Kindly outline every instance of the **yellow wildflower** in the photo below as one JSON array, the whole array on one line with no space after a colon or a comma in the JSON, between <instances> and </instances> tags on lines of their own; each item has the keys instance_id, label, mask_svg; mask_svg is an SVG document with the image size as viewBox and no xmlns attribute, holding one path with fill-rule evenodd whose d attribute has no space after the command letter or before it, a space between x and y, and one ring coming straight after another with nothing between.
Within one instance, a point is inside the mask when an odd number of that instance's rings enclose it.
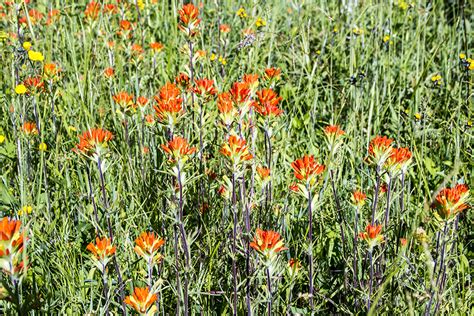
<instances>
[{"instance_id":1,"label":"yellow wildflower","mask_svg":"<svg viewBox=\"0 0 474 316\"><path fill-rule=\"evenodd\" d=\"M246 18L248 16L244 8L241 7L237 10L236 15L242 18Z\"/></svg>"},{"instance_id":2,"label":"yellow wildflower","mask_svg":"<svg viewBox=\"0 0 474 316\"><path fill-rule=\"evenodd\" d=\"M23 207L23 208L18 211L18 215L20 216L28 214L31 214L33 209L32 206L27 205Z\"/></svg>"},{"instance_id":3,"label":"yellow wildflower","mask_svg":"<svg viewBox=\"0 0 474 316\"><path fill-rule=\"evenodd\" d=\"M27 42L23 42L22 46L25 50L29 51L32 45L31 42L25 41Z\"/></svg>"},{"instance_id":4,"label":"yellow wildflower","mask_svg":"<svg viewBox=\"0 0 474 316\"><path fill-rule=\"evenodd\" d=\"M222 65L226 65L226 63L227 63L225 58L223 56L219 56L218 60Z\"/></svg>"},{"instance_id":5,"label":"yellow wildflower","mask_svg":"<svg viewBox=\"0 0 474 316\"><path fill-rule=\"evenodd\" d=\"M6 137L5 136L0 134L0 144L1 144L5 141Z\"/></svg>"},{"instance_id":6,"label":"yellow wildflower","mask_svg":"<svg viewBox=\"0 0 474 316\"><path fill-rule=\"evenodd\" d=\"M468 69L470 70L474 70L474 60L470 58L468 58L467 61L469 64Z\"/></svg>"},{"instance_id":7,"label":"yellow wildflower","mask_svg":"<svg viewBox=\"0 0 474 316\"><path fill-rule=\"evenodd\" d=\"M255 25L258 27L262 27L267 25L265 24L267 24L265 20L264 20L260 17L258 17L255 23Z\"/></svg>"},{"instance_id":8,"label":"yellow wildflower","mask_svg":"<svg viewBox=\"0 0 474 316\"><path fill-rule=\"evenodd\" d=\"M361 29L356 27L356 28L353 29L353 33L356 35L362 35L364 31Z\"/></svg>"},{"instance_id":9,"label":"yellow wildflower","mask_svg":"<svg viewBox=\"0 0 474 316\"><path fill-rule=\"evenodd\" d=\"M43 152L47 150L47 146L46 143L42 142L39 144L39 151Z\"/></svg>"},{"instance_id":10,"label":"yellow wildflower","mask_svg":"<svg viewBox=\"0 0 474 316\"><path fill-rule=\"evenodd\" d=\"M460 53L459 56L459 58L463 60L466 59L466 55L464 53Z\"/></svg>"},{"instance_id":11,"label":"yellow wildflower","mask_svg":"<svg viewBox=\"0 0 474 316\"><path fill-rule=\"evenodd\" d=\"M29 59L32 61L37 61L42 62L44 59L44 57L42 53L37 51L29 50L28 53Z\"/></svg>"},{"instance_id":12,"label":"yellow wildflower","mask_svg":"<svg viewBox=\"0 0 474 316\"><path fill-rule=\"evenodd\" d=\"M383 42L386 43L390 41L390 35L385 35L383 38Z\"/></svg>"},{"instance_id":13,"label":"yellow wildflower","mask_svg":"<svg viewBox=\"0 0 474 316\"><path fill-rule=\"evenodd\" d=\"M431 77L431 81L435 84L438 84L438 86L441 82L442 78L440 74L437 74Z\"/></svg>"},{"instance_id":14,"label":"yellow wildflower","mask_svg":"<svg viewBox=\"0 0 474 316\"><path fill-rule=\"evenodd\" d=\"M18 94L25 94L27 91L27 89L25 85L21 84L20 84L15 87L15 92Z\"/></svg>"}]
</instances>

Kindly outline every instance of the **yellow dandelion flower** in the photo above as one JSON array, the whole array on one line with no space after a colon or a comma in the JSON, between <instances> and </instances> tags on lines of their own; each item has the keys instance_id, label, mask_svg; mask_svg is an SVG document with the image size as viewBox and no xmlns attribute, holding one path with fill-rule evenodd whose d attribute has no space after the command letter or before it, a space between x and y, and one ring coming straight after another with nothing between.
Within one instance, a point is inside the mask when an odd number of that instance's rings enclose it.
<instances>
[{"instance_id":1,"label":"yellow dandelion flower","mask_svg":"<svg viewBox=\"0 0 474 316\"><path fill-rule=\"evenodd\" d=\"M25 41L27 42L23 42L22 46L25 50L29 51L32 45L31 42Z\"/></svg>"},{"instance_id":2,"label":"yellow dandelion flower","mask_svg":"<svg viewBox=\"0 0 474 316\"><path fill-rule=\"evenodd\" d=\"M420 113L415 113L414 116L416 120L421 120L422 116L422 114Z\"/></svg>"},{"instance_id":3,"label":"yellow dandelion flower","mask_svg":"<svg viewBox=\"0 0 474 316\"><path fill-rule=\"evenodd\" d=\"M46 143L42 142L39 144L38 150L39 148L39 151L43 152L47 150L47 146Z\"/></svg>"},{"instance_id":4,"label":"yellow dandelion flower","mask_svg":"<svg viewBox=\"0 0 474 316\"><path fill-rule=\"evenodd\" d=\"M466 55L464 53L460 53L459 56L459 58L463 60L466 59Z\"/></svg>"},{"instance_id":5,"label":"yellow dandelion flower","mask_svg":"<svg viewBox=\"0 0 474 316\"><path fill-rule=\"evenodd\" d=\"M20 94L25 94L27 91L27 89L25 85L21 84L20 84L15 87L15 93Z\"/></svg>"},{"instance_id":6,"label":"yellow dandelion flower","mask_svg":"<svg viewBox=\"0 0 474 316\"><path fill-rule=\"evenodd\" d=\"M390 35L385 35L383 38L383 42L386 43L390 41Z\"/></svg>"},{"instance_id":7,"label":"yellow dandelion flower","mask_svg":"<svg viewBox=\"0 0 474 316\"><path fill-rule=\"evenodd\" d=\"M28 56L31 61L37 61L42 62L44 59L44 57L42 53L37 51L29 50L28 52Z\"/></svg>"},{"instance_id":8,"label":"yellow dandelion flower","mask_svg":"<svg viewBox=\"0 0 474 316\"><path fill-rule=\"evenodd\" d=\"M0 144L4 143L6 139L6 137L5 136L0 134Z\"/></svg>"}]
</instances>

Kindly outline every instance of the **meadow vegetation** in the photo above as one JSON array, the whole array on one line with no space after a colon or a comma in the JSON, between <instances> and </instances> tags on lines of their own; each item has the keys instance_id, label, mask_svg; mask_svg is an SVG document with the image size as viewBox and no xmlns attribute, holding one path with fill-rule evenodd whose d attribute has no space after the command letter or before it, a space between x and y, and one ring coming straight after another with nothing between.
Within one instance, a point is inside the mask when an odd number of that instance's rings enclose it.
<instances>
[{"instance_id":1,"label":"meadow vegetation","mask_svg":"<svg viewBox=\"0 0 474 316\"><path fill-rule=\"evenodd\" d=\"M473 185L473 10L468 1L373 1L231 0L182 2L174 0L106 0L102 1L14 0L0 3L0 309L4 315L272 315L379 314L396 315L469 314L473 310L471 189Z\"/></svg>"}]
</instances>

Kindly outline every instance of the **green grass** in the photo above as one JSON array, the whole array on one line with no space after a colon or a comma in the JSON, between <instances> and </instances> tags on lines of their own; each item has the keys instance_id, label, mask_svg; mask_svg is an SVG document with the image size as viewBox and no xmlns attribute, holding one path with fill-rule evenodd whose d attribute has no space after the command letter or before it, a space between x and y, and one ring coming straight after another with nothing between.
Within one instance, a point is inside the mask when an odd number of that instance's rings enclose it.
<instances>
[{"instance_id":1,"label":"green grass","mask_svg":"<svg viewBox=\"0 0 474 316\"><path fill-rule=\"evenodd\" d=\"M389 226L381 229L386 242L374 248L375 270L370 312L374 314L422 314L433 296L430 313L468 315L472 310L472 212L467 209L451 220L446 234L430 206L440 189L462 183L474 187L472 72L462 65L459 53L473 59L472 24L474 11L467 1L420 1L404 9L402 3L364 1L345 6L335 1L206 1L200 12L200 34L192 39L194 51L205 50L207 55L193 60L194 77L213 79L219 93L227 91L246 74L260 74L260 89L268 85L262 78L265 68L280 67L282 77L274 86L284 113L272 121L271 197L258 183L255 168L267 164L267 146L264 135L264 118L254 113L255 130L244 129L243 134L254 157L236 179L237 247L238 315L247 314L247 283L253 316L267 313L268 293L264 262L255 250L250 248L250 274L246 267L246 251L258 228L280 232L288 250L280 252L272 267L272 314L311 314L308 296L308 224L307 199L287 189L296 180L290 163L308 153L327 166L313 192L317 197L313 209L314 314L367 314L369 273L366 247L361 239L358 243L358 286L352 286L353 262L354 209L349 199L355 189L367 193L367 204L360 210L358 231L363 231L370 218L376 180L375 167L366 162L369 143L377 134L393 138L395 147L408 147L414 156L405 178L401 213L402 180L398 176L392 181ZM86 1L38 1L25 5L0 5L0 214L21 219L27 238L25 250L28 266L16 294L9 275L3 272L1 280L6 293L0 303L2 313L61 314L122 314L118 276L111 260L107 273L109 293L104 299L102 276L85 247L96 238L94 206L98 213L99 236L108 236L107 213L111 223L125 295L129 295L135 287L147 287L147 264L134 252L135 240L143 231L154 231L167 242L159 249L164 258L153 270L159 314L184 313L184 279L189 281L189 314L228 315L233 313L232 201L217 194L226 177L233 179L228 160L219 152L228 132L220 124L215 98L205 104L202 127L204 154L202 166L197 152L186 163L186 183L183 189L184 226L190 253L190 268L185 268L184 249L178 229L178 184L160 144L166 144L169 130L155 115L153 98L167 82L172 82L181 71L190 75L187 38L177 27L182 2L145 0L138 18L135 1L121 1L118 14L102 14L92 23L85 18ZM73 151L82 132L99 126L114 133L105 157L104 187L108 208L104 202L97 164ZM200 151L199 104L191 105L191 91L182 92L187 111L173 132L184 137ZM15 94L15 87L29 77L43 74L43 63L54 62L61 70L59 78L39 94ZM148 106L127 117L127 132L112 96L121 91L151 99ZM328 124L338 124L345 132L342 145L331 158L323 130ZM38 10L45 16L39 21L27 19L17 35L17 19L24 16L25 8ZM21 48L25 40L45 56L44 62L32 62ZM39 121L42 135L26 136L21 127L25 121ZM134 24L131 38L118 36L120 16ZM301 270L292 278L287 268L290 257L301 261ZM387 193L378 200L377 220L383 224ZM241 48L247 27L256 31L252 45ZM52 25L45 25L49 8L59 9L60 15ZM142 58L132 60L131 45L135 43L143 46ZM162 42L165 48L153 57L150 42ZM341 206L338 211L328 169L334 170L334 186ZM226 23L232 30L219 38L218 25ZM441 245L447 245L443 262L447 272L440 271ZM151 126L143 123L145 113L153 115L157 122ZM106 67L113 67L116 73L111 80L104 77ZM245 227L245 209L250 210L250 233ZM420 226L427 232L426 243L416 233ZM23 206L32 206L31 214L18 215ZM398 247L398 236L407 239L407 247ZM240 6L246 10L247 18L235 15ZM267 22L264 27L255 26L258 16ZM442 78L438 85L430 79L438 73ZM225 65L210 55L224 56ZM42 141L48 146L46 152L38 149ZM341 240L341 221L346 240Z\"/></svg>"}]
</instances>

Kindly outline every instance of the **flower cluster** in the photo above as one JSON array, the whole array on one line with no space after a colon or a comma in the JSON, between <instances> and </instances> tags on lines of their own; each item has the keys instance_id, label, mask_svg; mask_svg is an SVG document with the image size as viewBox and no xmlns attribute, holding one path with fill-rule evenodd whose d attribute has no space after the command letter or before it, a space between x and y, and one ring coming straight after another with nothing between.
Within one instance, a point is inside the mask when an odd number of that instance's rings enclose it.
<instances>
[{"instance_id":1,"label":"flower cluster","mask_svg":"<svg viewBox=\"0 0 474 316\"><path fill-rule=\"evenodd\" d=\"M250 247L254 249L268 262L273 261L278 254L280 252L287 249L284 245L283 238L282 240L279 233L270 230L266 231L257 228L254 240L250 243Z\"/></svg>"},{"instance_id":2,"label":"flower cluster","mask_svg":"<svg viewBox=\"0 0 474 316\"><path fill-rule=\"evenodd\" d=\"M245 140L234 135L229 135L227 142L222 144L220 152L231 161L232 166L234 170L240 165L247 161L252 160L253 156L249 151Z\"/></svg>"},{"instance_id":3,"label":"flower cluster","mask_svg":"<svg viewBox=\"0 0 474 316\"><path fill-rule=\"evenodd\" d=\"M191 3L188 3L182 7L179 11L179 18L180 22L178 26L180 30L184 33L190 38L195 37L199 32L198 28L201 21L198 17L199 17L199 12L198 8Z\"/></svg>"},{"instance_id":4,"label":"flower cluster","mask_svg":"<svg viewBox=\"0 0 474 316\"><path fill-rule=\"evenodd\" d=\"M437 195L435 201L432 206L436 211L438 216L443 220L449 220L453 218L460 212L469 208L470 195L469 188L464 184L459 184L452 188L445 188L440 191Z\"/></svg>"},{"instance_id":5,"label":"flower cluster","mask_svg":"<svg viewBox=\"0 0 474 316\"><path fill-rule=\"evenodd\" d=\"M375 246L383 242L384 238L383 239L383 235L380 234L382 229L382 225L374 225L368 224L366 227L365 231L359 233L359 238L364 240L368 243L369 249L371 249Z\"/></svg>"},{"instance_id":6,"label":"flower cluster","mask_svg":"<svg viewBox=\"0 0 474 316\"><path fill-rule=\"evenodd\" d=\"M113 134L109 131L105 130L101 128L95 128L84 132L79 137L79 142L73 150L84 155L88 157L99 157L105 153L108 147L108 143L114 138Z\"/></svg>"},{"instance_id":7,"label":"flower cluster","mask_svg":"<svg viewBox=\"0 0 474 316\"><path fill-rule=\"evenodd\" d=\"M116 246L113 246L110 239L106 237L101 238L97 237L95 241L95 244L92 242L87 245L86 249L92 253L92 258L94 262L101 271L104 271L107 264L112 258L116 251Z\"/></svg>"},{"instance_id":8,"label":"flower cluster","mask_svg":"<svg viewBox=\"0 0 474 316\"><path fill-rule=\"evenodd\" d=\"M21 221L4 217L0 222L0 266L3 271L14 278L19 280L25 271L26 266L23 252L24 250L25 234L22 230L21 225L22 225Z\"/></svg>"},{"instance_id":9,"label":"flower cluster","mask_svg":"<svg viewBox=\"0 0 474 316\"><path fill-rule=\"evenodd\" d=\"M158 298L157 294L150 292L149 288L145 287L146 288L141 288L135 287L132 295L126 297L124 301L126 304L131 306L135 311L141 315L151 316L156 314L157 310L157 306L154 304Z\"/></svg>"},{"instance_id":10,"label":"flower cluster","mask_svg":"<svg viewBox=\"0 0 474 316\"><path fill-rule=\"evenodd\" d=\"M135 241L136 246L134 248L135 252L147 262L152 263L157 263L161 261L162 255L157 251L164 245L165 241L163 239L159 238L152 232L143 232Z\"/></svg>"},{"instance_id":11,"label":"flower cluster","mask_svg":"<svg viewBox=\"0 0 474 316\"><path fill-rule=\"evenodd\" d=\"M182 106L183 100L181 96L181 91L176 85L171 83L167 83L166 85L161 88L158 95L154 97L157 104L154 108L157 115L160 121L172 127L176 125L179 119L184 113Z\"/></svg>"}]
</instances>

